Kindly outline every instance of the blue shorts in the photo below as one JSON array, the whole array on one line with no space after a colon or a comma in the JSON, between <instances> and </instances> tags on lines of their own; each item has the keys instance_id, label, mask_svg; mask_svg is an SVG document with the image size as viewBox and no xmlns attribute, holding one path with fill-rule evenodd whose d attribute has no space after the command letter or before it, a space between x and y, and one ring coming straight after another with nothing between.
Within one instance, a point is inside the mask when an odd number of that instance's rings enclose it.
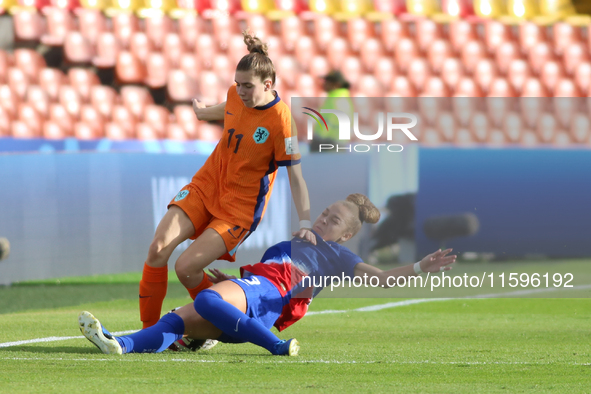
<instances>
[{"instance_id":1,"label":"blue shorts","mask_svg":"<svg viewBox=\"0 0 591 394\"><path fill-rule=\"evenodd\" d=\"M270 282L267 278L253 274L252 276L239 279L230 279L237 284L243 289L246 297L247 305L246 315L257 320L267 329L271 329L281 314L284 305L284 301L277 287ZM222 342L231 343L243 343L223 333L218 339Z\"/></svg>"}]
</instances>

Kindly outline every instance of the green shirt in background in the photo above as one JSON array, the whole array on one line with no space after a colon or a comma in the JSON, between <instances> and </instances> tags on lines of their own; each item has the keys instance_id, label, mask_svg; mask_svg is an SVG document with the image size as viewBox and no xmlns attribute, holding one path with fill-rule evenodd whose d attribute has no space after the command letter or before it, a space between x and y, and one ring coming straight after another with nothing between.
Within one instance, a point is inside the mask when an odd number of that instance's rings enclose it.
<instances>
[{"instance_id":1,"label":"green shirt in background","mask_svg":"<svg viewBox=\"0 0 591 394\"><path fill-rule=\"evenodd\" d=\"M321 107L321 109L339 110L346 113L348 115L352 126L354 119L354 113L353 102L350 96L349 89L343 88L339 88L328 92L328 96ZM338 141L339 137L339 126L337 117L333 114L322 114L325 119L328 126L328 130L324 129L324 127L320 128L315 134L321 138L329 138Z\"/></svg>"}]
</instances>

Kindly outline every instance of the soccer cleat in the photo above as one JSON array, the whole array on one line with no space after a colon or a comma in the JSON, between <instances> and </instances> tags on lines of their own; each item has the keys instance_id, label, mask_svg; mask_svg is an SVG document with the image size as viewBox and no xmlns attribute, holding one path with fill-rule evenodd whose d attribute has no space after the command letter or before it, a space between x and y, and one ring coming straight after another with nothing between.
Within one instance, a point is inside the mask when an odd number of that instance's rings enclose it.
<instances>
[{"instance_id":1,"label":"soccer cleat","mask_svg":"<svg viewBox=\"0 0 591 394\"><path fill-rule=\"evenodd\" d=\"M294 338L287 340L282 340L274 345L274 350L273 354L278 355L297 356L300 348L299 342Z\"/></svg>"},{"instance_id":2,"label":"soccer cleat","mask_svg":"<svg viewBox=\"0 0 591 394\"><path fill-rule=\"evenodd\" d=\"M218 341L209 339L205 340L199 339L193 339L185 337L178 340L171 344L168 349L175 351L179 351L184 352L191 351L208 350L212 348L217 345Z\"/></svg>"},{"instance_id":3,"label":"soccer cleat","mask_svg":"<svg viewBox=\"0 0 591 394\"><path fill-rule=\"evenodd\" d=\"M101 350L105 354L122 354L122 349L120 345L117 341L101 324L90 312L85 311L80 313L78 320L80 330L85 337Z\"/></svg>"}]
</instances>

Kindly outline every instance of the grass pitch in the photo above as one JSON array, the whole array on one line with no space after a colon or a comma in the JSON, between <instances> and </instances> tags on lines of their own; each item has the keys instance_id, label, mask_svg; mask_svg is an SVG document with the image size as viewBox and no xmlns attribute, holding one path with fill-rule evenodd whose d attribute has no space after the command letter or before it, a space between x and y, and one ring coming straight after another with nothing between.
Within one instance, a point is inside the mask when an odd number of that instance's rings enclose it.
<instances>
[{"instance_id":1,"label":"grass pitch","mask_svg":"<svg viewBox=\"0 0 591 394\"><path fill-rule=\"evenodd\" d=\"M89 309L111 331L135 330L140 327L137 299L138 275L63 281L58 285L48 282L31 285L0 288L0 393L55 393L86 392L123 393L246 392L276 391L291 392L392 392L451 393L531 392L591 393L591 299L482 299L428 300L410 305L393 306L398 299L316 299L309 310L315 312L332 310L334 313L312 314L278 335L282 338L296 337L302 346L299 357L292 358L271 356L263 349L250 344L233 345L221 344L207 352L112 355L103 355L89 342L81 336L77 326L78 312ZM177 283L171 283L163 311L190 302L185 290ZM57 337L47 341L6 346L7 342ZM391 307L370 311L355 311L361 307L389 304Z\"/></svg>"}]
</instances>

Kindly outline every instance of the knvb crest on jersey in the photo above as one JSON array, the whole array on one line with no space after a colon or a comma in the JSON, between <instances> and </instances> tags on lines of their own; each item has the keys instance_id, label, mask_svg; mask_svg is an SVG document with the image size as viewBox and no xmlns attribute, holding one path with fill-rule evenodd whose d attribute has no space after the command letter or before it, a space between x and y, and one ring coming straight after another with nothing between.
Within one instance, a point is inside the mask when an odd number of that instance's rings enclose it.
<instances>
[{"instance_id":1,"label":"knvb crest on jersey","mask_svg":"<svg viewBox=\"0 0 591 394\"><path fill-rule=\"evenodd\" d=\"M268 130L266 128L262 127L258 127L253 135L253 137L256 143L259 144L266 142L266 141L270 134Z\"/></svg>"}]
</instances>

